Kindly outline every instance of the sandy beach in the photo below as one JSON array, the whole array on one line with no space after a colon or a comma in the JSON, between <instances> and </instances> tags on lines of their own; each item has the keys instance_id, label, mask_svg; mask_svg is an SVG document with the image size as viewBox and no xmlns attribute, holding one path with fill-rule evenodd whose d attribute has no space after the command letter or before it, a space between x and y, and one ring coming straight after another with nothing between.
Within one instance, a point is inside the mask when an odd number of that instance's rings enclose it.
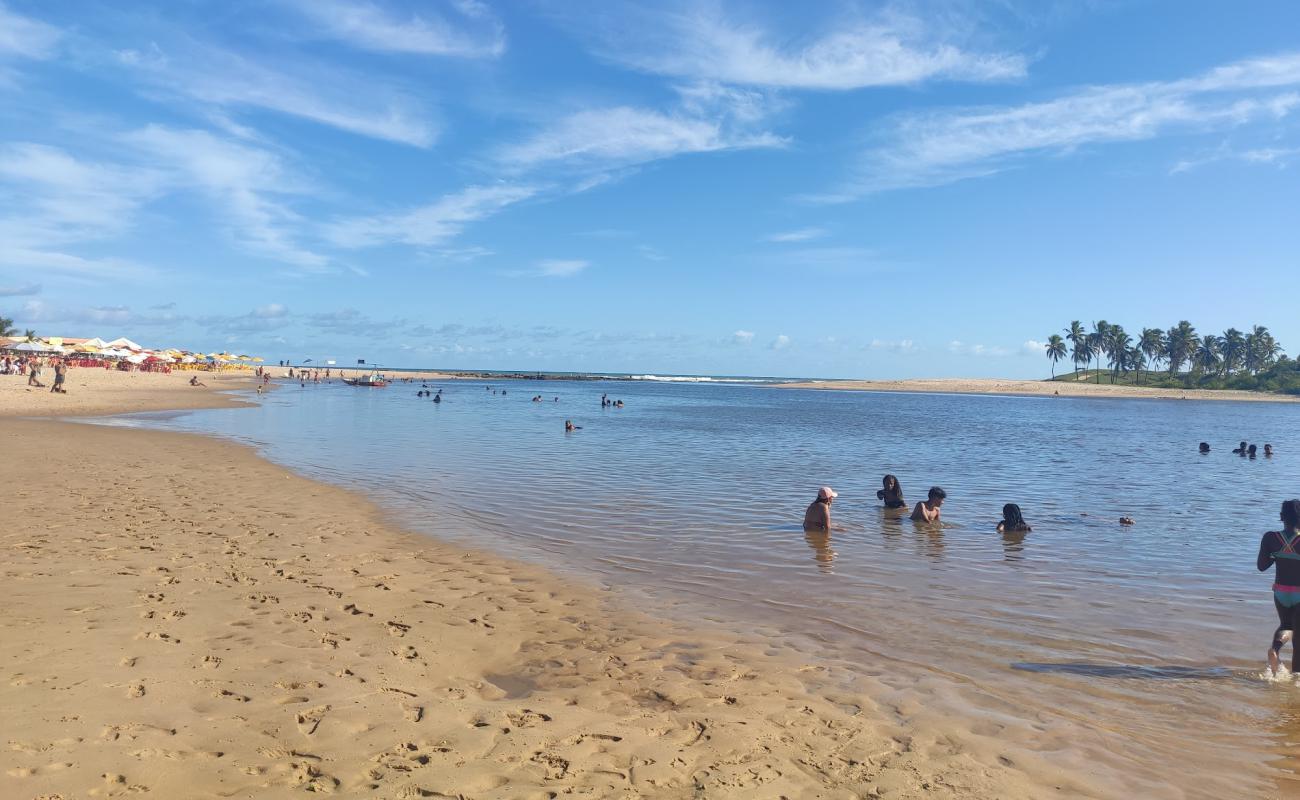
<instances>
[{"instance_id":1,"label":"sandy beach","mask_svg":"<svg viewBox=\"0 0 1300 800\"><path fill-rule=\"evenodd\" d=\"M830 380L780 384L775 388L893 392L906 392L1114 398L1177 399L1264 402L1299 402L1300 396L1233 390L1188 390L1070 382L975 378L945 378L941 379L873 380Z\"/></svg>"},{"instance_id":2,"label":"sandy beach","mask_svg":"<svg viewBox=\"0 0 1300 800\"><path fill-rule=\"evenodd\" d=\"M870 666L811 662L777 636L747 640L703 625L684 628L624 607L607 593L560 580L546 571L395 529L360 496L294 476L241 446L201 437L43 420L0 419L0 477L7 489L3 571L7 611L0 624L6 747L0 768L0 796L10 798L104 797L140 793L162 798L287 797L306 791L377 797L1041 798L1121 796L1120 787L1096 784L1058 736L1043 736L1035 751L999 743L996 719L953 719L927 707L942 685L890 686L873 679Z\"/></svg>"},{"instance_id":3,"label":"sandy beach","mask_svg":"<svg viewBox=\"0 0 1300 800\"><path fill-rule=\"evenodd\" d=\"M52 393L49 388L53 378L53 370L47 366L41 378L45 388L27 386L27 376L0 375L0 416L77 416L146 411L234 406L245 404L227 392L255 388L256 382L251 374L242 372L220 373L178 371L169 374L82 368L70 369L65 383L66 394ZM196 374L205 386L189 386L189 379Z\"/></svg>"}]
</instances>

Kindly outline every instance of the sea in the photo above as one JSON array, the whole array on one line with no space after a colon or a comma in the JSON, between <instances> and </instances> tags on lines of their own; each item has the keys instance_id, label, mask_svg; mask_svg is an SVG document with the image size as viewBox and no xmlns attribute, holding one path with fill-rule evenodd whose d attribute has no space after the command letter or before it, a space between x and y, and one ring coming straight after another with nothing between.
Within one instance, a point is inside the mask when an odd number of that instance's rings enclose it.
<instances>
[{"instance_id":1,"label":"sea","mask_svg":"<svg viewBox=\"0 0 1300 800\"><path fill-rule=\"evenodd\" d=\"M251 444L265 457L312 478L358 490L416 532L549 567L570 580L605 588L656 614L793 642L807 657L856 668L904 698L924 686L924 710L899 699L895 714L942 714L981 736L1090 775L1119 794L1153 798L1300 797L1300 685L1263 676L1265 653L1276 624L1268 575L1256 570L1261 533L1278 527L1280 501L1300 494L1300 406L1279 403L888 393L782 388L766 379L621 375L640 380L452 380L426 384L443 392L441 404L419 396L419 379L379 389L291 382L257 399L257 407L121 416L110 423L209 434ZM937 484L947 492L942 526L919 525L882 508L875 494L885 473L896 475L910 504ZM805 508L823 484L837 489L830 536L804 534L800 525ZM1000 535L995 529L1004 503L1018 503L1033 531ZM1230 453L1242 439L1259 445L1253 460ZM602 394L625 405L602 408Z\"/></svg>"}]
</instances>

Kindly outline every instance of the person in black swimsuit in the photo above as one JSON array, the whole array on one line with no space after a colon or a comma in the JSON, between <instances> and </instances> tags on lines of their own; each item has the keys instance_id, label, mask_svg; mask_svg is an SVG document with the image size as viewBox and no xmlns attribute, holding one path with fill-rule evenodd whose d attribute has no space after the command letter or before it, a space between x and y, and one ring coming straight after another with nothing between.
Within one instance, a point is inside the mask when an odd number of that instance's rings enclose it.
<instances>
[{"instance_id":1,"label":"person in black swimsuit","mask_svg":"<svg viewBox=\"0 0 1300 800\"><path fill-rule=\"evenodd\" d=\"M1014 504L1005 504L1003 510L1003 520L998 523L997 530L1000 533L1013 533L1030 532L1032 529L1026 522L1018 505Z\"/></svg>"},{"instance_id":2,"label":"person in black swimsuit","mask_svg":"<svg viewBox=\"0 0 1300 800\"><path fill-rule=\"evenodd\" d=\"M895 476L891 474L886 474L883 479L883 488L877 491L877 498L883 501L886 508L895 509L907 507L900 484Z\"/></svg>"},{"instance_id":3,"label":"person in black swimsuit","mask_svg":"<svg viewBox=\"0 0 1300 800\"><path fill-rule=\"evenodd\" d=\"M1262 536L1256 567L1263 573L1276 564L1275 580L1273 587L1274 601L1279 620L1268 655L1269 669L1276 675L1280 664L1280 651L1284 644L1293 637L1300 618L1300 500L1293 499L1282 502L1280 517L1284 527L1282 531L1269 531ZM1300 650L1293 645L1291 672L1300 674Z\"/></svg>"}]
</instances>

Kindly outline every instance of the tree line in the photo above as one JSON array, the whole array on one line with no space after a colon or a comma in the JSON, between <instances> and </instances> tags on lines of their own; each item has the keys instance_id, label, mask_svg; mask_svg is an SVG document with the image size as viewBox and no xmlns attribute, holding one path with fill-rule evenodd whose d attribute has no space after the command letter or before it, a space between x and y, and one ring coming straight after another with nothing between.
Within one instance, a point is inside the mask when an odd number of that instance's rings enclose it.
<instances>
[{"instance_id":1,"label":"tree line","mask_svg":"<svg viewBox=\"0 0 1300 800\"><path fill-rule=\"evenodd\" d=\"M1182 374L1189 379L1219 378L1226 379L1243 376L1259 376L1282 364L1293 364L1265 326L1254 325L1247 334L1233 327L1218 335L1210 333L1200 334L1186 319L1167 329L1145 328L1135 336L1103 320L1094 323L1090 332L1078 321L1073 321L1059 334L1051 334L1045 346L1046 355L1052 364L1052 375L1055 380L1055 365L1068 357L1074 364L1076 379L1081 365L1089 369L1095 360L1097 383L1101 382L1103 359L1109 370L1112 384L1122 376L1133 374L1136 382L1141 383L1144 369L1149 381L1154 373L1162 372L1172 379Z\"/></svg>"}]
</instances>

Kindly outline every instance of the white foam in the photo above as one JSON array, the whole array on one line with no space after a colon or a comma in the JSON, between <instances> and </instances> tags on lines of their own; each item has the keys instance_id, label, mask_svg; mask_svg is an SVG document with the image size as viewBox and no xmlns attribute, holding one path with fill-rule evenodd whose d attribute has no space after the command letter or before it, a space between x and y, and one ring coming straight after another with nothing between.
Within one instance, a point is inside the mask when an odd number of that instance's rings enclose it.
<instances>
[{"instance_id":1,"label":"white foam","mask_svg":"<svg viewBox=\"0 0 1300 800\"><path fill-rule=\"evenodd\" d=\"M1272 683L1277 683L1290 682L1294 679L1292 674L1285 664L1280 664L1276 673L1266 666L1264 670L1257 676L1262 680ZM1300 682L1300 676L1295 679Z\"/></svg>"}]
</instances>

